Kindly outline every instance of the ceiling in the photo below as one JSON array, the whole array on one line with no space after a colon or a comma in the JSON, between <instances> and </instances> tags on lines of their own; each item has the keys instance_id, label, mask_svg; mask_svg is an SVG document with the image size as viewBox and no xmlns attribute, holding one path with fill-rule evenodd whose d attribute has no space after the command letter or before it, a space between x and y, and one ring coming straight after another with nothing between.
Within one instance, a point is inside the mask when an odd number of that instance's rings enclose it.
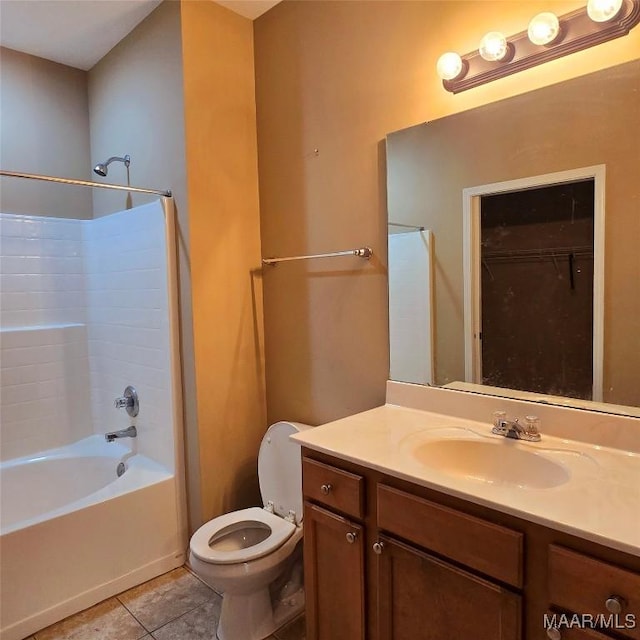
<instances>
[{"instance_id":1,"label":"ceiling","mask_svg":"<svg viewBox=\"0 0 640 640\"><path fill-rule=\"evenodd\" d=\"M0 45L84 70L90 69L151 12L160 4L160 0L0 0ZM275 5L280 0L225 0L218 3L250 19L254 19Z\"/></svg>"}]
</instances>

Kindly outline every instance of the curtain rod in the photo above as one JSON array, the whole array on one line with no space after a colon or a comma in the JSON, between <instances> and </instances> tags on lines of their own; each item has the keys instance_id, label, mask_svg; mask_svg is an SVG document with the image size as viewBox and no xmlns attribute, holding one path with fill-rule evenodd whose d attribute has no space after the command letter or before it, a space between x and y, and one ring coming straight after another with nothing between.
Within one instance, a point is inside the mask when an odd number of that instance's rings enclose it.
<instances>
[{"instance_id":1,"label":"curtain rod","mask_svg":"<svg viewBox=\"0 0 640 640\"><path fill-rule=\"evenodd\" d=\"M413 229L417 231L424 231L425 227L423 226L407 224L401 223L397 223L389 221L387 226L395 226L400 227L409 228Z\"/></svg>"},{"instance_id":2,"label":"curtain rod","mask_svg":"<svg viewBox=\"0 0 640 640\"><path fill-rule=\"evenodd\" d=\"M328 253L287 257L271 258L262 258L262 264L274 265L280 262L311 259L343 256L347 256L351 255L368 259L374 254L368 246L359 248L342 251Z\"/></svg>"},{"instance_id":3,"label":"curtain rod","mask_svg":"<svg viewBox=\"0 0 640 640\"><path fill-rule=\"evenodd\" d=\"M88 187L95 187L139 193L145 193L157 195L164 197L172 197L172 190L159 190L104 183L102 183L66 178L42 175L0 170L0 176L13 177L38 180L42 181L66 184Z\"/></svg>"}]
</instances>

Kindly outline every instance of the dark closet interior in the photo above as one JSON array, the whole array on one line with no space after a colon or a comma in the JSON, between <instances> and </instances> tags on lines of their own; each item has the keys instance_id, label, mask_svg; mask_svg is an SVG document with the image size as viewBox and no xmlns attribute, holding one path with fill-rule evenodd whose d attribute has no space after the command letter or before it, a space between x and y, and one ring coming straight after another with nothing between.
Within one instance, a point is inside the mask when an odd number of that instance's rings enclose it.
<instances>
[{"instance_id":1,"label":"dark closet interior","mask_svg":"<svg viewBox=\"0 0 640 640\"><path fill-rule=\"evenodd\" d=\"M481 197L481 251L482 375L484 384L521 390L586 399L592 399L593 363L593 263L594 180L575 182Z\"/></svg>"}]
</instances>

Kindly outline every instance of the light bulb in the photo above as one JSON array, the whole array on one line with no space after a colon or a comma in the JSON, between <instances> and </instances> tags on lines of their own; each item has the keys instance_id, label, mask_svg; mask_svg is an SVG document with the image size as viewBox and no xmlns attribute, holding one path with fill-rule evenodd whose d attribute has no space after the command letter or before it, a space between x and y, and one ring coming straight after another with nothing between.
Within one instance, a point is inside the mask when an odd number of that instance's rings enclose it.
<instances>
[{"instance_id":1,"label":"light bulb","mask_svg":"<svg viewBox=\"0 0 640 640\"><path fill-rule=\"evenodd\" d=\"M616 17L622 8L623 0L588 0L587 7L587 13L590 19L596 22L606 22Z\"/></svg>"},{"instance_id":2,"label":"light bulb","mask_svg":"<svg viewBox=\"0 0 640 640\"><path fill-rule=\"evenodd\" d=\"M438 59L436 68L438 76L443 80L453 80L459 78L463 73L464 66L460 55L454 52L446 52Z\"/></svg>"},{"instance_id":3,"label":"light bulb","mask_svg":"<svg viewBox=\"0 0 640 640\"><path fill-rule=\"evenodd\" d=\"M488 61L498 61L502 60L506 57L508 50L507 40L503 34L498 32L488 32L482 39L479 46L479 53L482 58Z\"/></svg>"},{"instance_id":4,"label":"light bulb","mask_svg":"<svg viewBox=\"0 0 640 640\"><path fill-rule=\"evenodd\" d=\"M548 12L544 12L537 15L530 21L528 29L528 36L530 41L536 45L546 45L550 44L556 40L560 33L560 26L558 18L554 13Z\"/></svg>"}]
</instances>

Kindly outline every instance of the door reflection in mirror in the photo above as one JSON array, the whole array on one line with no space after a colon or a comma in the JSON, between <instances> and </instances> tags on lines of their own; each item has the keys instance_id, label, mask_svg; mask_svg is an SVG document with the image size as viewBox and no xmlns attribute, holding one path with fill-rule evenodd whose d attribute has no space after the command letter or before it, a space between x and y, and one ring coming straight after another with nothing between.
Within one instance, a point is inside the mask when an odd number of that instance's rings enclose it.
<instances>
[{"instance_id":1,"label":"door reflection in mirror","mask_svg":"<svg viewBox=\"0 0 640 640\"><path fill-rule=\"evenodd\" d=\"M483 196L480 198L481 320L481 384L586 399L593 398L593 322L594 180L583 181Z\"/></svg>"}]
</instances>

